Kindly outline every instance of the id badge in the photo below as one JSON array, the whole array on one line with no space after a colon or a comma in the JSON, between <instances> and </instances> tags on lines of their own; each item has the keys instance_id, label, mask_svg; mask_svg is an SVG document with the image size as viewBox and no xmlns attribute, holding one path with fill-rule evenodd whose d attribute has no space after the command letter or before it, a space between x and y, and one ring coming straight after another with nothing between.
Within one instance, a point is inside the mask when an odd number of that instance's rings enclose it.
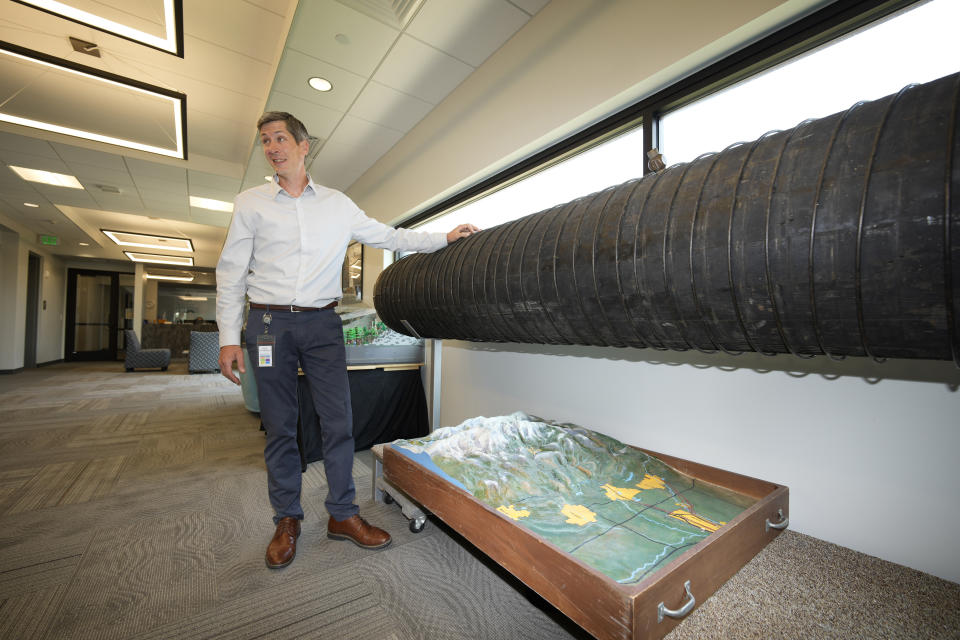
<instances>
[{"instance_id":1,"label":"id badge","mask_svg":"<svg viewBox=\"0 0 960 640\"><path fill-rule=\"evenodd\" d=\"M273 335L269 334L261 334L257 336L258 362L258 367L272 367L273 352L275 344L275 339Z\"/></svg>"}]
</instances>

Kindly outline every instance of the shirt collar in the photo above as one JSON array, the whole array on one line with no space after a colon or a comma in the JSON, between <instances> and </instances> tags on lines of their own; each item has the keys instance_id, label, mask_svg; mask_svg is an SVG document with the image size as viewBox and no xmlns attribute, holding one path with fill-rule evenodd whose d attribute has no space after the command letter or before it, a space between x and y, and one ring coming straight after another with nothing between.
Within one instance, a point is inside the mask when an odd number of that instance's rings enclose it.
<instances>
[{"instance_id":1,"label":"shirt collar","mask_svg":"<svg viewBox=\"0 0 960 640\"><path fill-rule=\"evenodd\" d=\"M287 193L279 184L278 175L275 173L268 185L270 189L270 195L275 200L282 190L285 194ZM308 172L307 175L308 183L304 190L304 193L309 190L316 194L318 190L317 186Z\"/></svg>"}]
</instances>

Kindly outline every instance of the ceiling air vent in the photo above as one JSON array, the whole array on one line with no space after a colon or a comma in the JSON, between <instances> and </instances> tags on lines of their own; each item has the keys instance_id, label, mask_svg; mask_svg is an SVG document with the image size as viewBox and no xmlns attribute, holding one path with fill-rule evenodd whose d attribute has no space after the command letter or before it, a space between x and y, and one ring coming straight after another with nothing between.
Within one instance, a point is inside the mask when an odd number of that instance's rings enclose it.
<instances>
[{"instance_id":1,"label":"ceiling air vent","mask_svg":"<svg viewBox=\"0 0 960 640\"><path fill-rule=\"evenodd\" d=\"M95 187L101 191L107 193L116 194L120 194L121 190L117 187L112 185L96 184Z\"/></svg>"},{"instance_id":2,"label":"ceiling air vent","mask_svg":"<svg viewBox=\"0 0 960 640\"><path fill-rule=\"evenodd\" d=\"M403 30L416 14L424 0L337 0L342 4L352 9L369 16L392 27Z\"/></svg>"}]
</instances>

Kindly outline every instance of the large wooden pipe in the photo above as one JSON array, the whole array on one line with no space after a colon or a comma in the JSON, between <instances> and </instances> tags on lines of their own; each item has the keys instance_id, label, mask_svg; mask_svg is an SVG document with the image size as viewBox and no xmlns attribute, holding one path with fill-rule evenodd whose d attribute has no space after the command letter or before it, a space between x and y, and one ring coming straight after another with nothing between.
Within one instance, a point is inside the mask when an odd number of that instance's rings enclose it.
<instances>
[{"instance_id":1,"label":"large wooden pipe","mask_svg":"<svg viewBox=\"0 0 960 640\"><path fill-rule=\"evenodd\" d=\"M908 358L960 360L960 133L958 129L959 73L871 102L859 103L848 110L709 155L475 234L437 253L411 255L383 271L373 293L380 319L395 330L424 337L481 341L647 347L662 349Z\"/></svg>"}]
</instances>

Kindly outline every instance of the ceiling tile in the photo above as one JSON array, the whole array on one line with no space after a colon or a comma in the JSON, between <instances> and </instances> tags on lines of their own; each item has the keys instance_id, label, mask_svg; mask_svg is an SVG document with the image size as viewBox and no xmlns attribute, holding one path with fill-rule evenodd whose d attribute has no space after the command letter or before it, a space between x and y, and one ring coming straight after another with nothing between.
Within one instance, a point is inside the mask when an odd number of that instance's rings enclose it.
<instances>
[{"instance_id":1,"label":"ceiling tile","mask_svg":"<svg viewBox=\"0 0 960 640\"><path fill-rule=\"evenodd\" d=\"M119 188L123 191L135 191L135 186L131 177L126 170L121 171L85 164L74 163L69 166L72 173L87 189L95 189L97 185Z\"/></svg>"},{"instance_id":2,"label":"ceiling tile","mask_svg":"<svg viewBox=\"0 0 960 640\"><path fill-rule=\"evenodd\" d=\"M287 6L280 6L280 13L248 2L230 2L229 10L225 10L222 3L206 0L184 3L184 27L185 35L194 37L185 41L185 53L191 57L196 54L193 48L196 44L195 40L204 41L229 50L272 65L278 50L278 43L274 38L263 38L263 33L280 33L284 27ZM274 0L271 4L277 5L278 1Z\"/></svg>"},{"instance_id":3,"label":"ceiling tile","mask_svg":"<svg viewBox=\"0 0 960 640\"><path fill-rule=\"evenodd\" d=\"M47 155L42 156L34 155L21 151L17 151L6 149L0 149L0 160L6 164L15 166L59 173L69 173L69 167L58 157L55 154L51 156ZM13 174L12 170L7 169L7 172Z\"/></svg>"},{"instance_id":4,"label":"ceiling tile","mask_svg":"<svg viewBox=\"0 0 960 640\"><path fill-rule=\"evenodd\" d=\"M407 29L407 33L435 47L476 68L510 38L529 18L528 14L504 0L459 0L455 2L429 2L425 4Z\"/></svg>"},{"instance_id":5,"label":"ceiling tile","mask_svg":"<svg viewBox=\"0 0 960 640\"><path fill-rule=\"evenodd\" d=\"M97 207L108 211L127 212L142 212L145 210L142 201L137 193L129 193L113 194L100 192L94 189L89 192L97 204Z\"/></svg>"},{"instance_id":6,"label":"ceiling tile","mask_svg":"<svg viewBox=\"0 0 960 640\"><path fill-rule=\"evenodd\" d=\"M140 187L138 191L144 203L148 208L152 206L161 206L187 209L188 205L188 197L186 189L181 190L172 190L150 186L145 187Z\"/></svg>"},{"instance_id":7,"label":"ceiling tile","mask_svg":"<svg viewBox=\"0 0 960 640\"><path fill-rule=\"evenodd\" d=\"M186 171L185 167L156 163L135 158L127 158L126 161L129 171L135 182L139 185L142 179L155 179L173 182L185 183Z\"/></svg>"},{"instance_id":8,"label":"ceiling tile","mask_svg":"<svg viewBox=\"0 0 960 640\"><path fill-rule=\"evenodd\" d=\"M190 215L190 220L196 223L225 228L229 227L232 218L231 213L210 211L196 208L191 208Z\"/></svg>"},{"instance_id":9,"label":"ceiling tile","mask_svg":"<svg viewBox=\"0 0 960 640\"><path fill-rule=\"evenodd\" d=\"M370 82L363 90L349 113L353 116L379 124L405 133L426 116L434 105L376 82Z\"/></svg>"},{"instance_id":10,"label":"ceiling tile","mask_svg":"<svg viewBox=\"0 0 960 640\"><path fill-rule=\"evenodd\" d=\"M396 44L373 77L374 80L399 91L412 95L433 104L438 103L473 71L472 67L412 37L404 35Z\"/></svg>"},{"instance_id":11,"label":"ceiling tile","mask_svg":"<svg viewBox=\"0 0 960 640\"><path fill-rule=\"evenodd\" d=\"M264 9L283 15L285 15L296 6L297 0L247 0L247 1Z\"/></svg>"},{"instance_id":12,"label":"ceiling tile","mask_svg":"<svg viewBox=\"0 0 960 640\"><path fill-rule=\"evenodd\" d=\"M348 115L327 142L309 169L312 178L319 183L340 190L345 190L374 162L394 145L402 137L403 133Z\"/></svg>"},{"instance_id":13,"label":"ceiling tile","mask_svg":"<svg viewBox=\"0 0 960 640\"><path fill-rule=\"evenodd\" d=\"M366 81L364 77L297 51L287 50L280 64L272 92L287 94L324 107L338 111L345 112L359 93ZM333 90L326 92L319 92L311 88L307 83L308 79L314 76L321 76L332 82Z\"/></svg>"},{"instance_id":14,"label":"ceiling tile","mask_svg":"<svg viewBox=\"0 0 960 640\"><path fill-rule=\"evenodd\" d=\"M190 156L197 155L226 161L242 166L255 133L255 118L249 122L243 123L221 117L217 114L211 114L192 112L189 124L187 138Z\"/></svg>"},{"instance_id":15,"label":"ceiling tile","mask_svg":"<svg viewBox=\"0 0 960 640\"><path fill-rule=\"evenodd\" d=\"M310 135L323 139L327 139L346 112L334 109L286 94L273 92L270 96L265 110L283 111L288 112L301 120ZM258 154L263 155L258 146L256 150ZM256 137L255 129L250 135Z\"/></svg>"},{"instance_id":16,"label":"ceiling tile","mask_svg":"<svg viewBox=\"0 0 960 640\"><path fill-rule=\"evenodd\" d=\"M24 154L43 157L56 158L60 157L48 141L4 131L0 131L0 150L6 150L13 151ZM4 124L3 126L11 127L25 131L32 131L31 129Z\"/></svg>"},{"instance_id":17,"label":"ceiling tile","mask_svg":"<svg viewBox=\"0 0 960 640\"><path fill-rule=\"evenodd\" d=\"M234 194L238 193L241 183L240 179L234 178L192 170L188 170L188 177L189 189L192 194L194 193L194 188L198 188Z\"/></svg>"},{"instance_id":18,"label":"ceiling tile","mask_svg":"<svg viewBox=\"0 0 960 640\"><path fill-rule=\"evenodd\" d=\"M50 145L55 151L59 157L69 164L77 163L93 167L99 167L125 173L127 172L123 157L115 154L51 141Z\"/></svg>"},{"instance_id":19,"label":"ceiling tile","mask_svg":"<svg viewBox=\"0 0 960 640\"><path fill-rule=\"evenodd\" d=\"M548 4L550 0L509 0L515 5L532 16L539 12L544 7Z\"/></svg>"},{"instance_id":20,"label":"ceiling tile","mask_svg":"<svg viewBox=\"0 0 960 640\"><path fill-rule=\"evenodd\" d=\"M189 207L185 205L182 207L153 203L145 199L145 210L150 217L162 219L185 221L191 221Z\"/></svg>"},{"instance_id":21,"label":"ceiling tile","mask_svg":"<svg viewBox=\"0 0 960 640\"><path fill-rule=\"evenodd\" d=\"M370 76L398 36L399 31L333 0L320 0L300 4L286 46L359 75Z\"/></svg>"},{"instance_id":22,"label":"ceiling tile","mask_svg":"<svg viewBox=\"0 0 960 640\"><path fill-rule=\"evenodd\" d=\"M96 202L86 190L58 187L37 184L36 188L38 192L54 205L62 205L82 207L97 207Z\"/></svg>"}]
</instances>

